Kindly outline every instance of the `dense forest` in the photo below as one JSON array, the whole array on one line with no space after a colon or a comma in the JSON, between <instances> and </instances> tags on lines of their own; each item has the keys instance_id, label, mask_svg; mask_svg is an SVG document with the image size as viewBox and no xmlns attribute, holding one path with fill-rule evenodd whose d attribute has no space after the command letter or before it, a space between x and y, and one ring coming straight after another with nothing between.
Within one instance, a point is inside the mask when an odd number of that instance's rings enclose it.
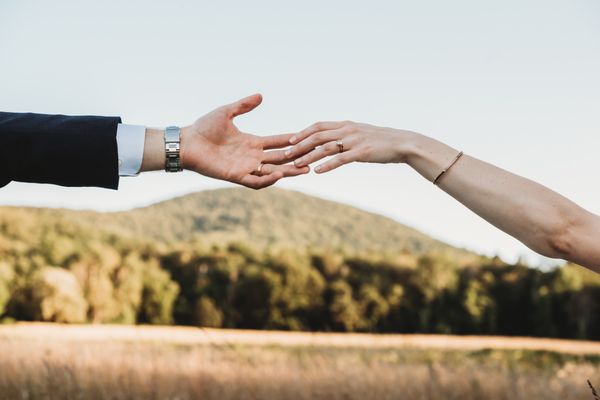
<instances>
[{"instance_id":1,"label":"dense forest","mask_svg":"<svg viewBox=\"0 0 600 400\"><path fill-rule=\"evenodd\" d=\"M325 249L314 247L261 246L239 242L206 243L196 237L192 240L163 242L138 235L127 235L110 230L93 229L93 224L56 212L4 207L0 213L0 321L7 323L17 320L49 321L75 323L177 324L212 327L294 330L515 335L600 339L600 276L573 265L545 271L522 264L510 265L499 259L473 255L461 250L452 251L442 245L400 248L396 254ZM88 221L96 221L103 216L89 214Z\"/></svg>"}]
</instances>

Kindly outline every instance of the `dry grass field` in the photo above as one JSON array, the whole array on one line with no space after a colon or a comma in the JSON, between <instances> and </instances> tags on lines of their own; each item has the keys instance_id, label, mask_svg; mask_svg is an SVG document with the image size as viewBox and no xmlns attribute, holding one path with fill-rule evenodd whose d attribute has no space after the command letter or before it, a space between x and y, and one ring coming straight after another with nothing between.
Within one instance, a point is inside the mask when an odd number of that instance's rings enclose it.
<instances>
[{"instance_id":1,"label":"dry grass field","mask_svg":"<svg viewBox=\"0 0 600 400\"><path fill-rule=\"evenodd\" d=\"M541 339L410 335L322 334L217 330L171 327L75 326L42 324L0 325L0 399L88 399L92 400L191 399L461 399L594 399L586 379L600 385L600 343Z\"/></svg>"}]
</instances>

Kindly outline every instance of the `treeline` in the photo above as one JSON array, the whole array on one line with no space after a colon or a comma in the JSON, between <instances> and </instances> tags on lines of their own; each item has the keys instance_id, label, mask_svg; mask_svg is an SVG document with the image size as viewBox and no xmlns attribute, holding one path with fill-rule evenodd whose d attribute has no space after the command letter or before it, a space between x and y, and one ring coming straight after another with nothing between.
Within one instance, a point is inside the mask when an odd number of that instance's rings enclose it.
<instances>
[{"instance_id":1,"label":"treeline","mask_svg":"<svg viewBox=\"0 0 600 400\"><path fill-rule=\"evenodd\" d=\"M258 255L238 244L207 254L197 254L187 251L176 251L163 258L161 263L181 288L173 309L173 320L179 324L237 328L332 331L516 335L600 339L600 280L592 274L572 265L545 272L521 264L509 265L498 259L482 259L482 264L469 266L456 265L450 260L433 256L418 257L416 266L405 266L396 262L345 257L340 254L315 254L301 255L290 253Z\"/></svg>"},{"instance_id":2,"label":"treeline","mask_svg":"<svg viewBox=\"0 0 600 400\"><path fill-rule=\"evenodd\" d=\"M208 248L192 243L165 247L86 232L76 226L59 222L41 227L11 224L5 221L0 227L0 321L28 320L76 323L175 324L214 327L294 330L513 335L600 339L600 277L572 264L545 272L523 264L509 265L496 258L481 258L477 264L461 265L445 257L432 255L416 257L404 254L395 259L364 258L333 252L257 251L240 244Z\"/></svg>"}]
</instances>

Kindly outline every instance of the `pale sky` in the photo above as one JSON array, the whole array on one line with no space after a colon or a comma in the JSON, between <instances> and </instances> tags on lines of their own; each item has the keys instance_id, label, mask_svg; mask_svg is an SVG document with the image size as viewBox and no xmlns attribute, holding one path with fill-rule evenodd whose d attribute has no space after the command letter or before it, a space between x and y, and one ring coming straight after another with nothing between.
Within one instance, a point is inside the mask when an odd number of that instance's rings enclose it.
<instances>
[{"instance_id":1,"label":"pale sky","mask_svg":"<svg viewBox=\"0 0 600 400\"><path fill-rule=\"evenodd\" d=\"M263 106L237 121L243 131L265 134L297 131L318 120L352 120L418 131L443 141L470 154L537 181L561 193L591 211L600 214L600 31L600 2L595 0L485 1L240 1L214 2L184 1L51 1L3 0L0 4L0 110L72 114L120 115L124 122L151 126L184 125L217 106L256 92L264 94ZM405 166L356 164L319 177L314 174L281 182L277 186L335 200L387 215L444 241L512 261L520 255L533 256L524 245L488 224ZM122 179L119 191L13 183L0 190L0 205L31 205L103 210L125 210L194 191L231 186L191 173L171 174L155 173Z\"/></svg>"}]
</instances>

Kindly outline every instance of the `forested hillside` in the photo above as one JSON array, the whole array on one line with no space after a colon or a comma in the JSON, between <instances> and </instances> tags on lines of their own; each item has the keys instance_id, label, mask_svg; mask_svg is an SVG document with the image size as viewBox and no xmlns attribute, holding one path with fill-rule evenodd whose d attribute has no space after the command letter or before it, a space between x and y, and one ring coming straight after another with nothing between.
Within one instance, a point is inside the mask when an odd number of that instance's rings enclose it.
<instances>
[{"instance_id":1,"label":"forested hillside","mask_svg":"<svg viewBox=\"0 0 600 400\"><path fill-rule=\"evenodd\" d=\"M444 244L386 218L292 192L278 190L259 192L237 189L198 193L145 208L119 213L102 213L8 207L0 208L0 321L29 320L69 322L179 324L220 327L299 330L525 335L600 339L600 277L573 265L546 272L524 265L509 265L499 259L479 256Z\"/></svg>"},{"instance_id":2,"label":"forested hillside","mask_svg":"<svg viewBox=\"0 0 600 400\"><path fill-rule=\"evenodd\" d=\"M24 210L42 221L46 218L62 219L89 229L115 233L120 236L166 243L198 241L207 244L237 241L251 244L255 248L282 248L343 250L354 254L375 253L397 254L404 251L412 254L443 253L453 257L470 257L472 253L452 247L388 218L349 206L296 192L277 189L254 191L243 189L222 189L195 193L145 207L124 212L104 213L29 208ZM5 208L3 213L10 213L11 208Z\"/></svg>"}]
</instances>

